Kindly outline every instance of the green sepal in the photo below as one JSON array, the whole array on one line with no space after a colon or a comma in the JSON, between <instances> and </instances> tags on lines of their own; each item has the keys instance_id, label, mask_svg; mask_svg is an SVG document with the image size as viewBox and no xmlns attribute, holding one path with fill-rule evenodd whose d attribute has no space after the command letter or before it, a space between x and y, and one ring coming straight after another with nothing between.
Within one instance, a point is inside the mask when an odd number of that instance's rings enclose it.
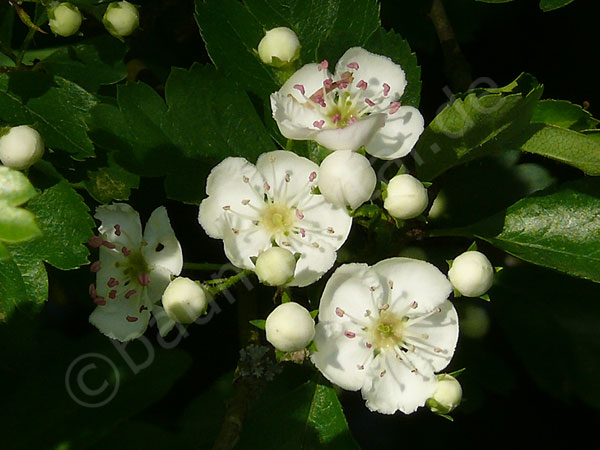
<instances>
[{"instance_id":1,"label":"green sepal","mask_svg":"<svg viewBox=\"0 0 600 450\"><path fill-rule=\"evenodd\" d=\"M250 324L261 330L265 330L265 328L266 320L262 319L257 319L249 321Z\"/></svg>"},{"instance_id":2,"label":"green sepal","mask_svg":"<svg viewBox=\"0 0 600 450\"><path fill-rule=\"evenodd\" d=\"M310 314L313 320L316 318L319 312L319 310L317 309L310 311Z\"/></svg>"}]
</instances>

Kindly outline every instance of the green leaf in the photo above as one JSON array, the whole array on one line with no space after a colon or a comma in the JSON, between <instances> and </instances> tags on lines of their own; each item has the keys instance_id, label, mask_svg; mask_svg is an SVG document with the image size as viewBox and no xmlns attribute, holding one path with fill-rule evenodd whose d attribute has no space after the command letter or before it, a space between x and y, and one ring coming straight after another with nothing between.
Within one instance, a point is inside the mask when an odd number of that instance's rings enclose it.
<instances>
[{"instance_id":1,"label":"green leaf","mask_svg":"<svg viewBox=\"0 0 600 450\"><path fill-rule=\"evenodd\" d=\"M46 146L56 150L60 150L70 153L73 158L80 159L94 156L94 147L87 135L87 129L83 120L96 101L92 95L78 85L59 76L50 76L40 72L15 71L5 74L0 74L0 119L10 124L34 124L44 139Z\"/></svg>"},{"instance_id":2,"label":"green leaf","mask_svg":"<svg viewBox=\"0 0 600 450\"><path fill-rule=\"evenodd\" d=\"M238 448L242 450L256 449L267 450L279 450L283 441L287 450L316 449L328 449L351 450L359 448L350 433L341 405L333 388L316 379L306 379L307 371L300 367L287 367L265 390L257 401L255 407L249 412Z\"/></svg>"},{"instance_id":3,"label":"green leaf","mask_svg":"<svg viewBox=\"0 0 600 450\"><path fill-rule=\"evenodd\" d=\"M540 4L539 5L542 10L546 12L554 10L570 4L573 0L540 0Z\"/></svg>"},{"instance_id":4,"label":"green leaf","mask_svg":"<svg viewBox=\"0 0 600 450\"><path fill-rule=\"evenodd\" d=\"M0 241L12 242L13 243L24 241L35 237L41 234L33 213L22 208L17 208L36 195L36 191L25 176L20 172L4 166L0 166ZM3 259L0 255L0 260Z\"/></svg>"},{"instance_id":5,"label":"green leaf","mask_svg":"<svg viewBox=\"0 0 600 450\"><path fill-rule=\"evenodd\" d=\"M513 255L528 262L558 270L574 276L600 282L600 179L586 177L573 182L569 182L519 201L502 212L472 226L458 230L455 234L465 236L476 236Z\"/></svg>"},{"instance_id":6,"label":"green leaf","mask_svg":"<svg viewBox=\"0 0 600 450\"><path fill-rule=\"evenodd\" d=\"M247 90L266 98L279 87L279 81L274 72L260 61L253 51L258 45L264 34L261 24L257 20L241 3L233 0L195 0L195 18L209 55L214 64L224 75L225 79L236 80Z\"/></svg>"},{"instance_id":7,"label":"green leaf","mask_svg":"<svg viewBox=\"0 0 600 450\"><path fill-rule=\"evenodd\" d=\"M109 203L114 200L128 200L132 189L137 189L139 186L139 176L131 173L119 166L110 155L107 167L102 167L95 171L88 172L88 178L84 181L84 185L90 195L99 202L105 204Z\"/></svg>"},{"instance_id":8,"label":"green leaf","mask_svg":"<svg viewBox=\"0 0 600 450\"><path fill-rule=\"evenodd\" d=\"M506 341L537 386L551 396L571 405L576 398L596 408L600 408L600 385L597 380L600 369L600 301L600 286L584 280L580 280L529 265L521 264L515 267L507 268L500 273L490 293L493 299L494 317L506 337ZM561 364L557 364L555 355L560 355Z\"/></svg>"},{"instance_id":9,"label":"green leaf","mask_svg":"<svg viewBox=\"0 0 600 450\"><path fill-rule=\"evenodd\" d=\"M39 222L43 235L37 239L19 244L19 251L41 259L62 270L69 270L77 268L88 263L89 252L85 244L92 235L91 229L95 227L95 223L89 213L89 209L79 194L66 182L62 181L44 192L29 202L28 209L35 214Z\"/></svg>"},{"instance_id":10,"label":"green leaf","mask_svg":"<svg viewBox=\"0 0 600 450\"><path fill-rule=\"evenodd\" d=\"M280 26L287 26L296 32L302 45L299 64L303 64L328 59L332 64L350 47L364 45L372 34L379 28L379 6L376 0L272 0L245 0L245 5L231 0L196 0L196 12L195 17L209 54L216 66L229 78L237 81L247 90L267 99L270 94L278 89L280 85L279 75L277 71L263 64L254 53L266 30Z\"/></svg>"},{"instance_id":11,"label":"green leaf","mask_svg":"<svg viewBox=\"0 0 600 450\"><path fill-rule=\"evenodd\" d=\"M420 102L421 80L421 69L417 61L416 55L411 50L407 42L399 35L392 30L386 32L383 28L379 28L370 38L365 45L365 49L377 54L384 55L392 59L395 63L400 65L406 74L407 86L401 100L403 105L418 107Z\"/></svg>"},{"instance_id":12,"label":"green leaf","mask_svg":"<svg viewBox=\"0 0 600 450\"><path fill-rule=\"evenodd\" d=\"M527 137L528 126L534 108L542 93L543 89L531 75L523 74L512 83L504 87L496 89L479 89L455 99L452 103L445 107L425 130L418 142L413 153L419 178L429 182L450 168L494 151L517 148L520 142Z\"/></svg>"},{"instance_id":13,"label":"green leaf","mask_svg":"<svg viewBox=\"0 0 600 450\"><path fill-rule=\"evenodd\" d=\"M10 244L5 247L9 256L5 255L4 261L0 257L0 280L8 280L0 292L0 314L8 317L19 305L30 302L37 306L42 305L48 298L48 279L44 263L46 262L61 270L74 269L88 263L89 250L84 245L92 234L91 229L95 224L84 201L67 182L62 181L31 200L28 204L28 209L37 219L42 235L34 239L16 244Z\"/></svg>"},{"instance_id":14,"label":"green leaf","mask_svg":"<svg viewBox=\"0 0 600 450\"><path fill-rule=\"evenodd\" d=\"M542 123L547 125L551 125L576 131L586 130L595 128L600 122L591 115L588 111L584 110L581 106L573 104L567 101L550 99L540 101L536 106L531 121L533 123Z\"/></svg>"},{"instance_id":15,"label":"green leaf","mask_svg":"<svg viewBox=\"0 0 600 450\"><path fill-rule=\"evenodd\" d=\"M192 203L199 203L205 195L203 183L196 183L191 188L189 178L202 178L220 160L229 156L243 156L253 161L263 152L274 150L275 146L246 94L211 67L196 64L189 70L174 68L166 84L166 102L150 87L143 83L132 83L118 87L117 95L118 105L99 104L91 111L90 135L96 144L115 152L116 161L130 172L143 176L167 176L166 185L168 197Z\"/></svg>"},{"instance_id":16,"label":"green leaf","mask_svg":"<svg viewBox=\"0 0 600 450\"><path fill-rule=\"evenodd\" d=\"M527 139L521 144L520 149L527 152L541 155L572 166L577 168L589 175L600 175L600 141L581 133L552 125L531 124Z\"/></svg>"},{"instance_id":17,"label":"green leaf","mask_svg":"<svg viewBox=\"0 0 600 450\"><path fill-rule=\"evenodd\" d=\"M76 44L59 48L41 61L41 67L50 74L60 76L76 83L89 91L96 92L101 85L113 84L124 79L127 74L127 68L123 61L127 48L122 42L108 35L102 35Z\"/></svg>"}]
</instances>

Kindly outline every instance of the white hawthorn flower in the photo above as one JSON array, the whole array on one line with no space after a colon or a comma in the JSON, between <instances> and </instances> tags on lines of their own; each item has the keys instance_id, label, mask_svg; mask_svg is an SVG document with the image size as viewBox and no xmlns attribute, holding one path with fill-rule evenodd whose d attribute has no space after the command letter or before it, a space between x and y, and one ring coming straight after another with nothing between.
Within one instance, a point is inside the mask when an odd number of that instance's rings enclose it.
<instances>
[{"instance_id":1,"label":"white hawthorn flower","mask_svg":"<svg viewBox=\"0 0 600 450\"><path fill-rule=\"evenodd\" d=\"M96 285L90 285L90 294L97 306L90 316L89 321L108 337L122 341L127 341L141 336L146 330L151 313L155 316L161 335L168 333L174 324L159 304L164 291L171 281L171 276L180 274L183 264L182 249L173 231L165 207L158 207L151 215L146 225L143 236L139 214L127 204L118 203L98 207L95 216L101 223L98 229L100 234L91 238L89 244L93 247L99 247L99 261L94 262L90 267L91 271L97 273Z\"/></svg>"},{"instance_id":2,"label":"white hawthorn flower","mask_svg":"<svg viewBox=\"0 0 600 450\"><path fill-rule=\"evenodd\" d=\"M106 29L111 35L120 39L130 35L139 27L139 13L136 6L126 1L118 1L109 4L103 17L103 23Z\"/></svg>"},{"instance_id":3,"label":"white hawthorn flower","mask_svg":"<svg viewBox=\"0 0 600 450\"><path fill-rule=\"evenodd\" d=\"M300 42L295 32L287 27L276 27L266 32L259 44L257 50L260 58L263 63L276 67L280 67L284 66L298 58L300 53Z\"/></svg>"},{"instance_id":4,"label":"white hawthorn flower","mask_svg":"<svg viewBox=\"0 0 600 450\"><path fill-rule=\"evenodd\" d=\"M306 347L312 341L315 334L315 326L314 321L308 310L297 303L293 302L288 302L280 305L273 310L267 318L265 323L266 339L277 349L284 352L291 352L300 350Z\"/></svg>"},{"instance_id":5,"label":"white hawthorn flower","mask_svg":"<svg viewBox=\"0 0 600 450\"><path fill-rule=\"evenodd\" d=\"M203 287L191 279L184 277L179 277L170 282L162 296L162 304L168 317L172 320L179 323L188 324L192 323L205 312L208 305L208 300L207 295Z\"/></svg>"},{"instance_id":6,"label":"white hawthorn flower","mask_svg":"<svg viewBox=\"0 0 600 450\"><path fill-rule=\"evenodd\" d=\"M370 267L365 264L347 264L338 268L328 281L321 298L314 342L318 350L310 356L317 368L333 383L347 390L360 390L368 408L373 411L392 414L399 410L406 414L412 413L433 395L437 387L436 372L446 367L452 358L458 337L458 316L451 302L447 300L452 288L448 280L435 266L423 261L397 257L384 260Z\"/></svg>"},{"instance_id":7,"label":"white hawthorn flower","mask_svg":"<svg viewBox=\"0 0 600 450\"><path fill-rule=\"evenodd\" d=\"M26 169L40 160L44 152L44 144L41 136L36 130L27 125L23 125L10 128L7 132L3 130L4 134L0 134L0 161L7 167L18 170L22 170Z\"/></svg>"},{"instance_id":8,"label":"white hawthorn flower","mask_svg":"<svg viewBox=\"0 0 600 450\"><path fill-rule=\"evenodd\" d=\"M289 151L274 151L260 155L255 166L243 158L235 157L227 158L214 168L208 177L206 190L208 197L201 202L198 220L208 235L214 238L223 240L226 256L237 267L251 270L255 268L251 258L256 257L275 244L300 255L291 286L306 286L320 278L335 262L336 252L345 241L349 233L352 221L345 209L331 204L321 195L312 193L317 183L318 165Z\"/></svg>"},{"instance_id":9,"label":"white hawthorn flower","mask_svg":"<svg viewBox=\"0 0 600 450\"><path fill-rule=\"evenodd\" d=\"M353 210L357 208L365 202L369 200L376 186L377 178L375 173L368 159L358 153L347 151L332 152L322 161L319 171L319 181L318 186L321 194L323 194L327 200L337 205L344 206L348 205Z\"/></svg>"},{"instance_id":10,"label":"white hawthorn flower","mask_svg":"<svg viewBox=\"0 0 600 450\"><path fill-rule=\"evenodd\" d=\"M449 271L448 276L453 286L463 295L469 297L478 297L485 294L493 284L494 274L494 269L490 261L483 253L476 251L467 251L455 258Z\"/></svg>"},{"instance_id":11,"label":"white hawthorn flower","mask_svg":"<svg viewBox=\"0 0 600 450\"><path fill-rule=\"evenodd\" d=\"M330 150L355 150L364 145L368 153L382 159L394 159L404 156L410 152L424 129L424 119L416 108L402 105L399 101L407 84L403 69L387 57L371 53L359 47L355 47L346 51L337 64L333 76L328 70L328 62L307 64L294 73L279 90L270 96L273 116L281 132L286 138L300 140L313 140Z\"/></svg>"},{"instance_id":12,"label":"white hawthorn flower","mask_svg":"<svg viewBox=\"0 0 600 450\"><path fill-rule=\"evenodd\" d=\"M391 179L386 189L386 196L384 202L384 208L394 217L401 219L408 219L417 217L427 208L428 202L427 188L416 178L409 174L399 174Z\"/></svg>"},{"instance_id":13,"label":"white hawthorn flower","mask_svg":"<svg viewBox=\"0 0 600 450\"><path fill-rule=\"evenodd\" d=\"M49 26L54 34L66 37L74 35L80 28L82 21L82 15L78 8L70 3L66 2L63 2L49 10L48 14L49 20Z\"/></svg>"},{"instance_id":14,"label":"white hawthorn flower","mask_svg":"<svg viewBox=\"0 0 600 450\"><path fill-rule=\"evenodd\" d=\"M296 267L296 259L293 253L286 249L279 247L271 247L260 254L257 259L255 265L255 272L260 281L265 284L271 286L281 286L286 284L293 279Z\"/></svg>"}]
</instances>

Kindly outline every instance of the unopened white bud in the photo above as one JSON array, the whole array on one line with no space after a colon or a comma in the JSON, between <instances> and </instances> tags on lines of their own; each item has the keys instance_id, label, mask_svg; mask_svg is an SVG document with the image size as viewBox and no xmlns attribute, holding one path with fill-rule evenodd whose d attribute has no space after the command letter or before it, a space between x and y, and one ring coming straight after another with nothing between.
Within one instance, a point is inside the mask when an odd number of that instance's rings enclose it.
<instances>
[{"instance_id":1,"label":"unopened white bud","mask_svg":"<svg viewBox=\"0 0 600 450\"><path fill-rule=\"evenodd\" d=\"M308 310L296 303L292 302L288 302L280 305L273 310L267 318L265 323L266 339L277 349L284 352L289 352L301 350L310 344L314 337L315 331L315 326L314 321Z\"/></svg>"},{"instance_id":2,"label":"unopened white bud","mask_svg":"<svg viewBox=\"0 0 600 450\"><path fill-rule=\"evenodd\" d=\"M44 152L44 143L39 133L34 129L26 125L21 125L10 129L0 137L0 160L2 164L8 167L19 170L26 169L40 160Z\"/></svg>"},{"instance_id":3,"label":"unopened white bud","mask_svg":"<svg viewBox=\"0 0 600 450\"><path fill-rule=\"evenodd\" d=\"M48 11L49 25L53 33L65 37L71 36L78 32L82 22L82 15L77 7L67 2L63 2Z\"/></svg>"},{"instance_id":4,"label":"unopened white bud","mask_svg":"<svg viewBox=\"0 0 600 450\"><path fill-rule=\"evenodd\" d=\"M103 23L108 32L115 37L120 38L131 35L139 26L139 13L137 7L126 1L121 1L109 4L103 18Z\"/></svg>"},{"instance_id":5,"label":"unopened white bud","mask_svg":"<svg viewBox=\"0 0 600 450\"><path fill-rule=\"evenodd\" d=\"M454 261L448 273L448 277L453 286L457 290L463 295L469 297L478 297L486 293L493 284L494 268L486 256L480 252L476 251L468 251L458 256Z\"/></svg>"},{"instance_id":6,"label":"unopened white bud","mask_svg":"<svg viewBox=\"0 0 600 450\"><path fill-rule=\"evenodd\" d=\"M321 193L328 201L336 205L343 206L349 205L351 209L355 209L370 199L376 185L377 177L368 159L361 154L350 151L335 151L328 155L322 162L319 169L318 186Z\"/></svg>"},{"instance_id":7,"label":"unopened white bud","mask_svg":"<svg viewBox=\"0 0 600 450\"><path fill-rule=\"evenodd\" d=\"M300 51L300 43L298 38L294 31L286 27L277 27L266 32L265 36L263 37L258 46L258 53L260 58L263 63L277 67L281 67L293 61L299 57Z\"/></svg>"},{"instance_id":8,"label":"unopened white bud","mask_svg":"<svg viewBox=\"0 0 600 450\"><path fill-rule=\"evenodd\" d=\"M202 287L191 279L183 277L180 277L175 279L168 285L163 294L162 301L163 306L168 317L173 320L180 323L187 324L192 323L206 311L208 301L206 293Z\"/></svg>"},{"instance_id":9,"label":"unopened white bud","mask_svg":"<svg viewBox=\"0 0 600 450\"><path fill-rule=\"evenodd\" d=\"M437 388L432 398L428 399L427 405L432 412L440 414L447 414L456 408L460 403L462 399L462 389L460 383L453 376L446 374L438 375Z\"/></svg>"},{"instance_id":10,"label":"unopened white bud","mask_svg":"<svg viewBox=\"0 0 600 450\"><path fill-rule=\"evenodd\" d=\"M418 216L427 208L428 202L428 196L427 191L423 184L416 178L408 174L400 174L392 178L387 187L387 195L384 202L384 208L394 217L400 219L410 219Z\"/></svg>"},{"instance_id":11,"label":"unopened white bud","mask_svg":"<svg viewBox=\"0 0 600 450\"><path fill-rule=\"evenodd\" d=\"M294 275L296 266L296 258L289 250L279 247L272 247L259 255L256 261L255 268L255 272L259 279L262 283L271 286L281 286L291 281Z\"/></svg>"}]
</instances>

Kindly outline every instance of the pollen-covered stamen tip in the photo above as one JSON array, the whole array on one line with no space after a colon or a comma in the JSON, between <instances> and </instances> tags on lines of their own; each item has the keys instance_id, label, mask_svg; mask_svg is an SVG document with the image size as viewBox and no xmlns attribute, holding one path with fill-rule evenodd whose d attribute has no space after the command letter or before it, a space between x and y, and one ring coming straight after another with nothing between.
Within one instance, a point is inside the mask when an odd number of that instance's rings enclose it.
<instances>
[{"instance_id":1,"label":"pollen-covered stamen tip","mask_svg":"<svg viewBox=\"0 0 600 450\"><path fill-rule=\"evenodd\" d=\"M372 107L376 105L375 104L371 99L367 98L365 99L365 103L368 103L366 104Z\"/></svg>"},{"instance_id":2,"label":"pollen-covered stamen tip","mask_svg":"<svg viewBox=\"0 0 600 450\"><path fill-rule=\"evenodd\" d=\"M117 294L117 291L113 289L109 293L109 298L111 299L115 299Z\"/></svg>"},{"instance_id":3,"label":"pollen-covered stamen tip","mask_svg":"<svg viewBox=\"0 0 600 450\"><path fill-rule=\"evenodd\" d=\"M386 96L389 94L391 88L388 83L383 83L383 95Z\"/></svg>"},{"instance_id":4,"label":"pollen-covered stamen tip","mask_svg":"<svg viewBox=\"0 0 600 450\"><path fill-rule=\"evenodd\" d=\"M342 117L340 113L336 113L332 118L332 122L335 124L342 121Z\"/></svg>"},{"instance_id":5,"label":"pollen-covered stamen tip","mask_svg":"<svg viewBox=\"0 0 600 450\"><path fill-rule=\"evenodd\" d=\"M88 245L93 248L98 248L103 244L104 240L99 236L91 236L88 241Z\"/></svg>"},{"instance_id":6,"label":"pollen-covered stamen tip","mask_svg":"<svg viewBox=\"0 0 600 450\"><path fill-rule=\"evenodd\" d=\"M340 307L336 307L335 312L336 315L341 318L342 317L344 316L344 311Z\"/></svg>"},{"instance_id":7,"label":"pollen-covered stamen tip","mask_svg":"<svg viewBox=\"0 0 600 450\"><path fill-rule=\"evenodd\" d=\"M297 90L303 95L305 95L305 89L303 85L299 84L296 84L292 87Z\"/></svg>"},{"instance_id":8,"label":"pollen-covered stamen tip","mask_svg":"<svg viewBox=\"0 0 600 450\"><path fill-rule=\"evenodd\" d=\"M106 305L106 300L102 297L97 297L93 300L96 305L102 306Z\"/></svg>"},{"instance_id":9,"label":"pollen-covered stamen tip","mask_svg":"<svg viewBox=\"0 0 600 450\"><path fill-rule=\"evenodd\" d=\"M90 284L89 287L88 291L90 296L92 299L96 298L97 294L97 292L94 284Z\"/></svg>"},{"instance_id":10,"label":"pollen-covered stamen tip","mask_svg":"<svg viewBox=\"0 0 600 450\"><path fill-rule=\"evenodd\" d=\"M115 244L112 243L108 241L104 240L101 245L109 249L114 249L116 248Z\"/></svg>"},{"instance_id":11,"label":"pollen-covered stamen tip","mask_svg":"<svg viewBox=\"0 0 600 450\"><path fill-rule=\"evenodd\" d=\"M328 61L326 60L324 60L320 62L318 66L318 70L320 71L328 69Z\"/></svg>"},{"instance_id":12,"label":"pollen-covered stamen tip","mask_svg":"<svg viewBox=\"0 0 600 450\"><path fill-rule=\"evenodd\" d=\"M316 178L317 177L317 173L314 171L310 173L309 178L309 182L313 182Z\"/></svg>"},{"instance_id":13,"label":"pollen-covered stamen tip","mask_svg":"<svg viewBox=\"0 0 600 450\"><path fill-rule=\"evenodd\" d=\"M143 286L148 286L150 282L149 275L148 273L138 273L137 277L140 285Z\"/></svg>"},{"instance_id":14,"label":"pollen-covered stamen tip","mask_svg":"<svg viewBox=\"0 0 600 450\"><path fill-rule=\"evenodd\" d=\"M357 83L356 87L364 91L367 89L368 85L364 80L361 80Z\"/></svg>"},{"instance_id":15,"label":"pollen-covered stamen tip","mask_svg":"<svg viewBox=\"0 0 600 450\"><path fill-rule=\"evenodd\" d=\"M115 224L114 226L115 234L116 236L120 236L121 234L120 226L119 224Z\"/></svg>"},{"instance_id":16,"label":"pollen-covered stamen tip","mask_svg":"<svg viewBox=\"0 0 600 450\"><path fill-rule=\"evenodd\" d=\"M351 69L358 70L359 68L359 64L356 62L352 62L348 64L347 67Z\"/></svg>"},{"instance_id":17,"label":"pollen-covered stamen tip","mask_svg":"<svg viewBox=\"0 0 600 450\"><path fill-rule=\"evenodd\" d=\"M113 277L112 277L108 280L107 285L108 287L112 287L111 288L116 286L119 285L119 281L117 280Z\"/></svg>"},{"instance_id":18,"label":"pollen-covered stamen tip","mask_svg":"<svg viewBox=\"0 0 600 450\"><path fill-rule=\"evenodd\" d=\"M101 263L100 261L96 261L90 265L90 271L95 273L100 271L101 267Z\"/></svg>"},{"instance_id":19,"label":"pollen-covered stamen tip","mask_svg":"<svg viewBox=\"0 0 600 450\"><path fill-rule=\"evenodd\" d=\"M325 122L324 120L320 120L318 121L314 121L313 124L316 128L321 129L323 126Z\"/></svg>"},{"instance_id":20,"label":"pollen-covered stamen tip","mask_svg":"<svg viewBox=\"0 0 600 450\"><path fill-rule=\"evenodd\" d=\"M296 217L301 220L305 219L304 218L304 214L298 209L296 209L295 212Z\"/></svg>"},{"instance_id":21,"label":"pollen-covered stamen tip","mask_svg":"<svg viewBox=\"0 0 600 450\"><path fill-rule=\"evenodd\" d=\"M125 298L128 299L133 295L135 295L137 291L135 289L131 289L133 290L129 290L125 295Z\"/></svg>"},{"instance_id":22,"label":"pollen-covered stamen tip","mask_svg":"<svg viewBox=\"0 0 600 450\"><path fill-rule=\"evenodd\" d=\"M349 331L345 331L344 334L347 338L352 339L356 337L356 334L353 332Z\"/></svg>"},{"instance_id":23,"label":"pollen-covered stamen tip","mask_svg":"<svg viewBox=\"0 0 600 450\"><path fill-rule=\"evenodd\" d=\"M400 102L391 102L389 106L389 114L395 114L399 109L402 106Z\"/></svg>"},{"instance_id":24,"label":"pollen-covered stamen tip","mask_svg":"<svg viewBox=\"0 0 600 450\"><path fill-rule=\"evenodd\" d=\"M128 256L131 254L131 251L124 246L122 249L122 251L123 255L127 257Z\"/></svg>"},{"instance_id":25,"label":"pollen-covered stamen tip","mask_svg":"<svg viewBox=\"0 0 600 450\"><path fill-rule=\"evenodd\" d=\"M131 323L138 321L138 318L133 316L128 316L130 315L126 316L126 320Z\"/></svg>"}]
</instances>

